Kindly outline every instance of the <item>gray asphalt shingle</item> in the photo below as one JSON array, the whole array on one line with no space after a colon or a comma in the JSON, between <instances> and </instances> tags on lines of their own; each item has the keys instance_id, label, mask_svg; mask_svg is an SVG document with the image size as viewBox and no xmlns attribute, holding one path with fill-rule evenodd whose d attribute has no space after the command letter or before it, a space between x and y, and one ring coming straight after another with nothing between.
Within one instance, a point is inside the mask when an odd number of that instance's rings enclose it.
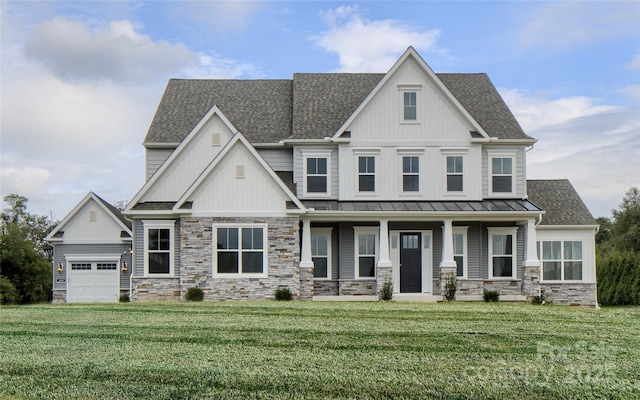
<instances>
[{"instance_id":1,"label":"gray asphalt shingle","mask_svg":"<svg viewBox=\"0 0 640 400\"><path fill-rule=\"evenodd\" d=\"M547 212L543 216L541 225L597 225L597 223L588 209L570 182L564 178L557 180L527 180L527 190L529 200Z\"/></svg>"}]
</instances>

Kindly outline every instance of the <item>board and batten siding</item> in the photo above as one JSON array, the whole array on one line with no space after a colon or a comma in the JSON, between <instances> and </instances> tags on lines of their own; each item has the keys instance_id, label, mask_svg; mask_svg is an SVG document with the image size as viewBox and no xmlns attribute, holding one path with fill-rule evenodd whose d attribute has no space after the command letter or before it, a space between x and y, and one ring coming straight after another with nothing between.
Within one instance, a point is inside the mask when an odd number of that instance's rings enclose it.
<instances>
[{"instance_id":1,"label":"board and batten siding","mask_svg":"<svg viewBox=\"0 0 640 400\"><path fill-rule=\"evenodd\" d=\"M121 255L120 263L125 262L130 266L131 264L131 257L128 251L131 247L131 243L123 243L119 244L54 244L53 263L54 276L53 285L53 289L60 290L66 289L67 285L68 268L71 266L67 264L66 255L72 255L76 257L85 255L92 258L91 262L95 262L95 255ZM131 267L127 272L122 272L120 268L121 263L118 267L120 283L119 288L122 290L129 290L130 284ZM64 266L64 271L61 273L57 272L57 267L61 262ZM61 278L65 280L60 282Z\"/></svg>"},{"instance_id":2,"label":"board and batten siding","mask_svg":"<svg viewBox=\"0 0 640 400\"><path fill-rule=\"evenodd\" d=\"M294 151L290 148L275 149L271 148L261 148L257 151L264 159L274 171L282 171L289 172L293 171L293 157L292 152Z\"/></svg>"},{"instance_id":3,"label":"board and batten siding","mask_svg":"<svg viewBox=\"0 0 640 400\"><path fill-rule=\"evenodd\" d=\"M309 146L301 147L297 146L293 150L294 183L296 184L297 192L296 194L298 198L303 199L321 198L324 199L339 199L339 181L340 177L339 168L339 159L337 146ZM303 153L307 154L309 153L313 154L315 151L320 152L330 152L330 166L329 170L330 190L330 196L304 196L305 185L306 187L304 172L304 158Z\"/></svg>"},{"instance_id":4,"label":"board and batten siding","mask_svg":"<svg viewBox=\"0 0 640 400\"><path fill-rule=\"evenodd\" d=\"M146 166L145 179L148 180L175 150L174 148L151 148L153 149L146 148Z\"/></svg>"},{"instance_id":5,"label":"board and batten siding","mask_svg":"<svg viewBox=\"0 0 640 400\"><path fill-rule=\"evenodd\" d=\"M134 219L133 223L134 237L134 244L133 253L134 251L133 265L131 269L134 277L141 277L145 275L144 255L145 251L144 244L144 225L141 219ZM174 265L172 266L173 276L178 277L180 274L181 257L180 244L180 221L176 219L174 229L174 236L172 244L172 249L174 256Z\"/></svg>"},{"instance_id":6,"label":"board and batten siding","mask_svg":"<svg viewBox=\"0 0 640 400\"><path fill-rule=\"evenodd\" d=\"M70 220L65 223L63 240L67 243L86 243L107 242L118 243L122 242L121 235L122 227L115 222L114 218L111 214L104 211L104 209L93 200L90 200L77 211Z\"/></svg>"}]
</instances>

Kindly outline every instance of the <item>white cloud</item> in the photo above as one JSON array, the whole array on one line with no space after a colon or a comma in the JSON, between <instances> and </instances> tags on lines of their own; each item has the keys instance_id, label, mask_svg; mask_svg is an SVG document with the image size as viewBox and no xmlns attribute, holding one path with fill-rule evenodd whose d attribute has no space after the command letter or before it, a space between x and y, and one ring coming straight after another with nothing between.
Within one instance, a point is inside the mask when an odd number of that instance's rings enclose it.
<instances>
[{"instance_id":1,"label":"white cloud","mask_svg":"<svg viewBox=\"0 0 640 400\"><path fill-rule=\"evenodd\" d=\"M263 2L259 1L182 1L180 2L168 2L167 5L168 12L172 15L186 21L189 26L196 28L197 32L201 35L203 31L215 31L219 34L234 32L245 29L251 20L263 6Z\"/></svg>"},{"instance_id":2,"label":"white cloud","mask_svg":"<svg viewBox=\"0 0 640 400\"><path fill-rule=\"evenodd\" d=\"M108 80L120 82L145 82L177 73L184 68L197 62L196 55L182 44L174 44L164 41L153 41L147 36L137 33L130 21L111 21L107 29L96 28L92 30L83 23L62 17L55 17L38 25L33 31L24 49L28 57L41 63L60 79L73 82Z\"/></svg>"},{"instance_id":3,"label":"white cloud","mask_svg":"<svg viewBox=\"0 0 640 400\"><path fill-rule=\"evenodd\" d=\"M516 90L501 90L504 99L527 133L538 140L533 149L527 155L527 175L529 179L553 179L568 178L576 188L594 216L610 216L610 210L617 205L628 187L640 185L640 122L635 111L612 106L596 105L594 100L586 97L574 97L555 99L546 99L541 97L527 96Z\"/></svg>"},{"instance_id":4,"label":"white cloud","mask_svg":"<svg viewBox=\"0 0 640 400\"><path fill-rule=\"evenodd\" d=\"M629 85L624 87L619 91L622 93L629 98L629 99L637 104L640 104L640 87L639 83L634 85Z\"/></svg>"},{"instance_id":5,"label":"white cloud","mask_svg":"<svg viewBox=\"0 0 640 400\"><path fill-rule=\"evenodd\" d=\"M520 32L516 37L519 46L540 48L546 51L557 51L564 50L573 46L599 42L628 36L637 37L640 20L637 3L633 1L625 2L579 2L564 1L543 3L536 9L527 9L527 13L522 18Z\"/></svg>"},{"instance_id":6,"label":"white cloud","mask_svg":"<svg viewBox=\"0 0 640 400\"><path fill-rule=\"evenodd\" d=\"M330 52L339 54L340 72L386 72L397 59L401 51L411 46L421 51L438 51L434 45L440 34L439 30L418 31L395 20L389 19L372 21L360 16L357 7L342 6L322 13L322 17L329 26L329 29L320 35L312 38L315 44Z\"/></svg>"},{"instance_id":7,"label":"white cloud","mask_svg":"<svg viewBox=\"0 0 640 400\"><path fill-rule=\"evenodd\" d=\"M634 70L640 70L640 54L636 54L630 62L626 65L627 67L628 68Z\"/></svg>"}]
</instances>

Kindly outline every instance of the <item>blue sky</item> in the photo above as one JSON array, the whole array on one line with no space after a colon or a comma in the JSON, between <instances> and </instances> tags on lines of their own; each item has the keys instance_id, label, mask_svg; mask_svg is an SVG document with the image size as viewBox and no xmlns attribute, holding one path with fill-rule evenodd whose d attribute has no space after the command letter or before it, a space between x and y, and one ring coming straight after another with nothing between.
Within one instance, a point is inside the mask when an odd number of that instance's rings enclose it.
<instances>
[{"instance_id":1,"label":"blue sky","mask_svg":"<svg viewBox=\"0 0 640 400\"><path fill-rule=\"evenodd\" d=\"M569 178L595 216L609 216L630 186L640 186L640 2L616 2L381 2L225 2L199 1L21 2L1 1L0 189L2 196L14 192L30 198L29 211L61 218L90 190L111 202L130 199L143 183L144 151L141 143L169 78L291 78L294 72L385 72L409 45L413 45L435 72L487 72L527 133L540 140L528 154L527 174L530 179Z\"/></svg>"}]
</instances>

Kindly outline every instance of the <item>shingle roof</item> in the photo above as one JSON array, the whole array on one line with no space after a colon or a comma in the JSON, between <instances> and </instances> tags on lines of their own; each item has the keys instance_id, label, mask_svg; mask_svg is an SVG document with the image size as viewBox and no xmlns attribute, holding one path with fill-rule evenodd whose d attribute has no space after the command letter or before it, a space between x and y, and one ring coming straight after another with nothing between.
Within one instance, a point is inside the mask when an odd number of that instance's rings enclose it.
<instances>
[{"instance_id":1,"label":"shingle roof","mask_svg":"<svg viewBox=\"0 0 640 400\"><path fill-rule=\"evenodd\" d=\"M588 209L570 182L565 179L560 180L527 180L527 190L529 200L541 208L546 212L542 219L541 225L597 225L597 223Z\"/></svg>"},{"instance_id":2,"label":"shingle roof","mask_svg":"<svg viewBox=\"0 0 640 400\"><path fill-rule=\"evenodd\" d=\"M485 73L463 74L453 74L439 73L436 74L448 89L490 136L502 139L533 139L526 135L489 78Z\"/></svg>"},{"instance_id":3,"label":"shingle roof","mask_svg":"<svg viewBox=\"0 0 640 400\"><path fill-rule=\"evenodd\" d=\"M145 144L179 143L214 105L218 106L225 115L252 143L274 143L286 138L303 139L322 139L335 133L383 78L385 74L296 73L292 80L223 80L171 79L167 85L145 139ZM436 74L450 91L490 136L505 139L531 139L523 131L486 74Z\"/></svg>"},{"instance_id":4,"label":"shingle roof","mask_svg":"<svg viewBox=\"0 0 640 400\"><path fill-rule=\"evenodd\" d=\"M145 139L145 144L158 143L180 143L210 109L216 104L233 125L254 143L267 143L276 142L290 135L292 120L292 80L241 80L189 79L185 80L171 79L167 85Z\"/></svg>"}]
</instances>

